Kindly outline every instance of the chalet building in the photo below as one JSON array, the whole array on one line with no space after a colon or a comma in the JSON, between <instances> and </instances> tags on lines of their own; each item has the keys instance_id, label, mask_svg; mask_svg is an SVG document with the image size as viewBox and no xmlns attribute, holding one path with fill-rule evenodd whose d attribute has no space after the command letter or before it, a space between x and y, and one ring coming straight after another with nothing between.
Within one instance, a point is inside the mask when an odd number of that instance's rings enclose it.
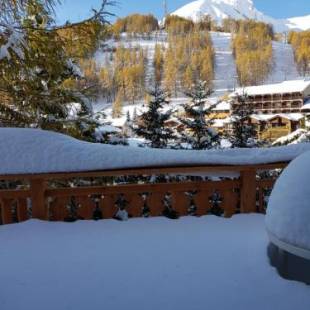
<instances>
[{"instance_id":1,"label":"chalet building","mask_svg":"<svg viewBox=\"0 0 310 310\"><path fill-rule=\"evenodd\" d=\"M258 86L254 86L237 89L231 96L233 100L232 109L236 108L239 103L240 105L240 96L245 95L246 103L251 104L254 114L298 113L302 112L302 108L310 98L310 80L295 80L291 81L286 81L282 83Z\"/></svg>"},{"instance_id":2,"label":"chalet building","mask_svg":"<svg viewBox=\"0 0 310 310\"><path fill-rule=\"evenodd\" d=\"M260 140L274 141L281 137L285 136L301 128L305 128L305 117L300 113L290 113L286 114L278 114L270 115L266 114L258 115L251 115L251 122L256 125L256 129L257 135Z\"/></svg>"},{"instance_id":3,"label":"chalet building","mask_svg":"<svg viewBox=\"0 0 310 310\"><path fill-rule=\"evenodd\" d=\"M247 121L255 126L257 137L260 140L264 140L273 142L279 138L287 135L301 128L305 128L305 116L300 113L287 113L285 114L254 114L249 117ZM226 123L226 130L228 133L232 130L231 123Z\"/></svg>"}]
</instances>

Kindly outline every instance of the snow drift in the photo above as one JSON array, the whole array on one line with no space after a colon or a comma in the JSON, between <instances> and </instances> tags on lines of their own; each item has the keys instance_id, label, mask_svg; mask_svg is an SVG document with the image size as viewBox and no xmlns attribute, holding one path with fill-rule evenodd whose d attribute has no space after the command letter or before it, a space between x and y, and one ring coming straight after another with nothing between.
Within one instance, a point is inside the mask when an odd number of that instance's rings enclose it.
<instances>
[{"instance_id":1,"label":"snow drift","mask_svg":"<svg viewBox=\"0 0 310 310\"><path fill-rule=\"evenodd\" d=\"M310 144L302 144L275 148L247 149L237 149L202 151L189 151L137 148L131 147L107 145L90 143L77 140L65 135L36 129L4 128L0 128L0 148L1 156L0 175L15 174L23 174L90 171L135 168L166 167L212 165L231 165L264 164L287 161L290 161L306 151L310 150Z\"/></svg>"},{"instance_id":2,"label":"snow drift","mask_svg":"<svg viewBox=\"0 0 310 310\"><path fill-rule=\"evenodd\" d=\"M284 248L288 251L296 255L306 257L310 260L310 210L309 206L310 194L309 188L310 158L310 152L307 152L293 161L284 171L276 183L270 198L267 210L266 223L267 229L271 236L282 242L284 247L288 244L291 248Z\"/></svg>"}]
</instances>

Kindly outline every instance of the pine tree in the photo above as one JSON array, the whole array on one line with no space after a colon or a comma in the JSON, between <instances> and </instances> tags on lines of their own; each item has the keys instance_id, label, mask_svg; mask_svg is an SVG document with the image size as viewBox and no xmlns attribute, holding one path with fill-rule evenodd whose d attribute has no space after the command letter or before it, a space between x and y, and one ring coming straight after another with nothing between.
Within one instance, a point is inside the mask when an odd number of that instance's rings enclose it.
<instances>
[{"instance_id":1,"label":"pine tree","mask_svg":"<svg viewBox=\"0 0 310 310\"><path fill-rule=\"evenodd\" d=\"M138 136L143 137L146 141L145 145L147 145L153 148L163 148L167 147L169 140L173 139L172 129L166 127L165 123L170 117L172 111L164 112L162 111L163 105L169 103L166 99L166 95L164 91L159 88L155 88L155 90L148 93L151 97L148 110L139 117L133 129Z\"/></svg>"},{"instance_id":2,"label":"pine tree","mask_svg":"<svg viewBox=\"0 0 310 310\"><path fill-rule=\"evenodd\" d=\"M252 104L248 102L246 93L242 93L244 94L238 96L237 101L233 106L233 111L231 116L232 122L232 132L230 133L228 138L232 145L232 148L244 148L253 147L257 146L256 132L255 127L250 121L250 117L253 113L253 108Z\"/></svg>"},{"instance_id":3,"label":"pine tree","mask_svg":"<svg viewBox=\"0 0 310 310\"><path fill-rule=\"evenodd\" d=\"M210 90L206 86L206 82L198 81L193 87L191 92L187 95L191 98L191 102L184 105L184 109L186 114L185 117L179 118L180 122L185 126L185 130L182 134L180 141L182 143L189 144L192 149L199 150L209 149L218 147L220 143L219 135L215 131L212 127L213 123L213 120L210 115L214 106L210 105L206 107L207 98L210 94Z\"/></svg>"},{"instance_id":4,"label":"pine tree","mask_svg":"<svg viewBox=\"0 0 310 310\"><path fill-rule=\"evenodd\" d=\"M137 115L137 109L138 108L134 107L133 116L132 120L135 121L136 121L138 116Z\"/></svg>"},{"instance_id":5,"label":"pine tree","mask_svg":"<svg viewBox=\"0 0 310 310\"><path fill-rule=\"evenodd\" d=\"M79 138L94 140L94 129L97 125L96 120L92 119L92 109L89 103L90 93L88 88L79 89L76 84L84 78L77 64L77 59L73 58L68 51L68 39L60 34L61 30L68 29L72 27L85 25L83 21L75 24L68 24L58 27L53 19L53 9L56 1L24 0L1 1L0 8L0 61L0 121L4 126L33 127L63 132ZM103 0L102 9L87 21L92 21L105 24L104 18L106 14L103 9L107 1ZM14 41L14 46L9 46L11 41ZM91 29L87 26L84 31ZM75 112L72 117L71 111Z\"/></svg>"},{"instance_id":6,"label":"pine tree","mask_svg":"<svg viewBox=\"0 0 310 310\"><path fill-rule=\"evenodd\" d=\"M126 114L126 122L129 123L131 122L131 118L129 110L128 110Z\"/></svg>"}]
</instances>

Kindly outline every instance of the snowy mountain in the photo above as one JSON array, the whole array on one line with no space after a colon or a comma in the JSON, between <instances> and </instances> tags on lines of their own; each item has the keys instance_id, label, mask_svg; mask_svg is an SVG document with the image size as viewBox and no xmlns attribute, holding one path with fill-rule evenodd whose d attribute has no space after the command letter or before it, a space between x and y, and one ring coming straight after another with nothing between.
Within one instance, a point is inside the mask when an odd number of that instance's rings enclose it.
<instances>
[{"instance_id":1,"label":"snowy mountain","mask_svg":"<svg viewBox=\"0 0 310 310\"><path fill-rule=\"evenodd\" d=\"M272 24L277 32L282 32L293 28L296 29L304 30L310 27L310 16L293 18L288 20L279 20L266 15L255 8L253 0L196 0L184 6L171 14L176 15L197 21L198 20L205 15L210 15L219 25L225 18L244 19L253 19L267 23Z\"/></svg>"},{"instance_id":2,"label":"snowy mountain","mask_svg":"<svg viewBox=\"0 0 310 310\"><path fill-rule=\"evenodd\" d=\"M310 29L310 15L305 16L290 18L288 20L287 26L292 29L295 29L306 30Z\"/></svg>"}]
</instances>

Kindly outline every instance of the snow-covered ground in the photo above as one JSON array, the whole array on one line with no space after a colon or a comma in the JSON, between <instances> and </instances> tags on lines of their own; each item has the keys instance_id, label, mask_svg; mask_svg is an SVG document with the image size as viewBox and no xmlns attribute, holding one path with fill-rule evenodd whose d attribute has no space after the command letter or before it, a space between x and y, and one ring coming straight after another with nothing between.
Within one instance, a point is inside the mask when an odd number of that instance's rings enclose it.
<instances>
[{"instance_id":1,"label":"snow-covered ground","mask_svg":"<svg viewBox=\"0 0 310 310\"><path fill-rule=\"evenodd\" d=\"M220 96L230 92L234 90L234 88L238 86L238 81L236 68L235 61L233 57L231 46L231 34L227 33L211 32L211 36L215 53L215 78L213 82L215 91L215 95Z\"/></svg>"},{"instance_id":2,"label":"snow-covered ground","mask_svg":"<svg viewBox=\"0 0 310 310\"><path fill-rule=\"evenodd\" d=\"M271 310L275 309L288 310L308 310L310 305L310 287L303 284L282 279L269 264L266 252L268 241L264 225L264 215L238 215L230 219L226 219L209 216L199 218L185 217L175 221L164 218L132 219L127 222L108 220L96 222L83 221L74 223L55 223L32 220L24 223L0 226L0 310L86 310L118 310L122 309L153 310L203 310L208 309L231 310Z\"/></svg>"}]
</instances>

